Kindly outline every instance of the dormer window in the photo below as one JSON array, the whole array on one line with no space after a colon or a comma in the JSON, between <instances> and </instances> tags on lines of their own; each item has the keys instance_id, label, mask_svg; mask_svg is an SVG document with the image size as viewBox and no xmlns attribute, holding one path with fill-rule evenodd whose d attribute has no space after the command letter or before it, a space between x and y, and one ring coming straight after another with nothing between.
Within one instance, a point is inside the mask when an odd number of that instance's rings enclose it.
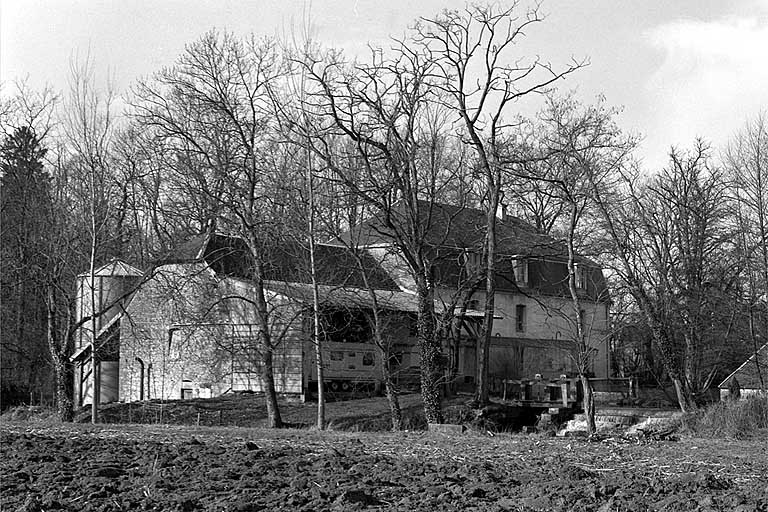
<instances>
[{"instance_id":1,"label":"dormer window","mask_svg":"<svg viewBox=\"0 0 768 512\"><path fill-rule=\"evenodd\" d=\"M513 261L513 267L515 282L518 286L528 286L529 280L528 264L528 260L521 257L516 257Z\"/></svg>"}]
</instances>

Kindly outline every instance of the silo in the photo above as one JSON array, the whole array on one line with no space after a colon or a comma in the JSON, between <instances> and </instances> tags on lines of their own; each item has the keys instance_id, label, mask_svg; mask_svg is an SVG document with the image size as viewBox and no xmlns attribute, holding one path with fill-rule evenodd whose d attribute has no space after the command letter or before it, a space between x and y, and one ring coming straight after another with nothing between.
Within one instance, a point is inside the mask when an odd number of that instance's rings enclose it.
<instances>
[{"instance_id":1,"label":"silo","mask_svg":"<svg viewBox=\"0 0 768 512\"><path fill-rule=\"evenodd\" d=\"M128 294L133 291L140 281L143 272L118 259L114 259L105 265L95 270L94 275L95 284L94 289L94 300L97 313L103 312L96 320L96 331L100 332L116 316L121 312ZM91 279L90 272L85 272L77 276L77 320L90 316L91 310ZM91 324L89 320L83 326L78 337L79 348L90 343Z\"/></svg>"},{"instance_id":2,"label":"silo","mask_svg":"<svg viewBox=\"0 0 768 512\"><path fill-rule=\"evenodd\" d=\"M123 310L129 296L140 283L142 272L120 260L114 259L105 265L95 270L92 287L90 271L80 274L77 279L77 297L76 310L78 320L90 317L92 309L91 291L93 290L96 313L101 313L96 319L96 329L98 340L96 346L97 358L100 362L100 404L118 400L119 352L119 325L113 321ZM92 394L90 384L84 381L84 377L90 370L90 361L82 360L75 385L80 398L80 405L92 403ZM78 351L90 346L92 337L92 323L88 319L80 329L76 339Z\"/></svg>"}]
</instances>

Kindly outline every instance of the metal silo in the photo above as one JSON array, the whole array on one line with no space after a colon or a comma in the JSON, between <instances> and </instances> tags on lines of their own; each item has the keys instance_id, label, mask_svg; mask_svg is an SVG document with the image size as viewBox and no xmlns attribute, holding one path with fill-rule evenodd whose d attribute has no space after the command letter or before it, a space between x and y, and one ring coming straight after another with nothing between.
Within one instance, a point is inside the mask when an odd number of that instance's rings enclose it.
<instances>
[{"instance_id":1,"label":"metal silo","mask_svg":"<svg viewBox=\"0 0 768 512\"><path fill-rule=\"evenodd\" d=\"M100 404L118 400L119 352L119 321L115 318L120 315L130 295L140 283L142 272L120 260L114 259L105 265L95 270L92 285L90 272L79 274L77 280L77 295L76 310L78 321L92 316L91 290L93 290L96 313L96 327L97 337L96 350L100 368L96 368L100 375ZM75 388L81 406L92 402L92 391L86 375L90 372L90 361L84 357L79 363L75 379ZM76 353L84 354L90 351L92 336L92 323L88 319L81 327L76 338Z\"/></svg>"}]
</instances>

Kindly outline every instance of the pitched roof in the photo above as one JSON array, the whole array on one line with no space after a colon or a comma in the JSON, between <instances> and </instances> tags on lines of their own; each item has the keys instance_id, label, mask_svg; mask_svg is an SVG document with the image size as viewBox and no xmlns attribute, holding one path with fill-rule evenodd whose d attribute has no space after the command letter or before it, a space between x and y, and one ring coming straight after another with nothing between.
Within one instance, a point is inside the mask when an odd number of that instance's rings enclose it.
<instances>
[{"instance_id":1,"label":"pitched roof","mask_svg":"<svg viewBox=\"0 0 768 512\"><path fill-rule=\"evenodd\" d=\"M374 302L368 290L354 287L340 287L324 285L318 285L318 295L321 306L346 308L373 308ZM392 290L374 290L377 307L384 310L413 313L418 313L418 301L416 295L412 293ZM293 283L268 281L264 284L266 289L275 293L309 304L313 301L313 293L311 285L304 283ZM457 309L456 314L468 318L480 318L484 317L484 311L468 309L461 312ZM435 303L435 311L442 312L446 305L436 298ZM497 314L494 318L503 318Z\"/></svg>"},{"instance_id":2,"label":"pitched roof","mask_svg":"<svg viewBox=\"0 0 768 512\"><path fill-rule=\"evenodd\" d=\"M766 343L754 354L738 368L727 377L718 387L726 389L730 386L733 379L737 380L741 389L753 389L768 388L768 343ZM762 385L759 379L762 374Z\"/></svg>"},{"instance_id":3,"label":"pitched roof","mask_svg":"<svg viewBox=\"0 0 768 512\"><path fill-rule=\"evenodd\" d=\"M497 289L511 291L517 290L513 277L514 258L523 257L528 259L530 281L527 286L544 295L561 295L567 293L568 270L564 264L567 258L567 248L564 242L539 232L530 224L516 217L506 216L497 220ZM450 287L455 286L464 267L462 256L464 251L479 253L483 248L486 226L486 212L480 209L419 201L419 226L423 231L422 239L433 248L433 264L442 286ZM364 246L392 245L395 235L382 216L373 216L340 237L346 244ZM607 286L600 266L586 258L577 255L575 260L586 267L587 296L595 300L608 300ZM402 204L392 209L390 221L394 224L404 222L406 212Z\"/></svg>"},{"instance_id":4,"label":"pitched roof","mask_svg":"<svg viewBox=\"0 0 768 512\"><path fill-rule=\"evenodd\" d=\"M423 231L423 239L429 246L446 248L473 249L481 248L484 241L486 224L486 212L480 209L423 201L418 202L418 225ZM551 236L540 233L530 224L516 217L506 216L497 220L497 249L499 254L506 255L565 257L567 253L565 245ZM385 216L377 215L371 217L340 237L344 242L350 244L357 242L359 246L386 244L392 243L394 233ZM392 224L403 225L409 214L401 203L393 208L389 215Z\"/></svg>"},{"instance_id":5,"label":"pitched roof","mask_svg":"<svg viewBox=\"0 0 768 512\"><path fill-rule=\"evenodd\" d=\"M112 259L111 261L95 270L93 275L100 277L140 277L144 274L140 270L119 259ZM84 272L78 275L80 277L89 277L91 272Z\"/></svg>"},{"instance_id":6,"label":"pitched roof","mask_svg":"<svg viewBox=\"0 0 768 512\"><path fill-rule=\"evenodd\" d=\"M253 266L253 257L245 241L238 237L214 233L195 237L181 245L165 262L182 262L205 261L218 275L246 279L250 278ZM309 250L305 245L295 242L284 242L270 247L265 253L265 280L282 281L296 283L311 283L309 267ZM364 288L365 284L354 257L347 248L322 244L317 244L315 254L318 284L332 286L346 286ZM358 254L368 272L367 277L372 287L383 290L401 290L368 252L360 250Z\"/></svg>"}]
</instances>

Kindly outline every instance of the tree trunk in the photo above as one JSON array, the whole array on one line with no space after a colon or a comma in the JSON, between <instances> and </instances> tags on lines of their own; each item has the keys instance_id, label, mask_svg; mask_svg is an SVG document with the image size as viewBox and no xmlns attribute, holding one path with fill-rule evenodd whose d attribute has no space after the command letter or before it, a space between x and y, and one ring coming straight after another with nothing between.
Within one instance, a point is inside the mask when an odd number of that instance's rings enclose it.
<instances>
[{"instance_id":1,"label":"tree trunk","mask_svg":"<svg viewBox=\"0 0 768 512\"><path fill-rule=\"evenodd\" d=\"M46 307L47 305L47 334L49 351L53 364L55 388L55 398L58 417L63 422L71 422L73 418L73 409L72 388L73 382L72 366L68 358L68 343L66 339L63 343L59 340L56 318L56 300L55 289L53 285L48 285Z\"/></svg>"},{"instance_id":2,"label":"tree trunk","mask_svg":"<svg viewBox=\"0 0 768 512\"><path fill-rule=\"evenodd\" d=\"M392 377L392 370L391 355L389 350L386 350L382 344L382 340L379 340L380 355L382 359L382 374L385 386L385 391L389 406L393 432L402 430L402 412L399 400L399 391L396 386Z\"/></svg>"},{"instance_id":3,"label":"tree trunk","mask_svg":"<svg viewBox=\"0 0 768 512\"><path fill-rule=\"evenodd\" d=\"M53 360L54 368L56 390L55 393L57 413L60 421L65 422L71 422L73 418L72 382L73 376L71 369L71 364L61 355Z\"/></svg>"},{"instance_id":4,"label":"tree trunk","mask_svg":"<svg viewBox=\"0 0 768 512\"><path fill-rule=\"evenodd\" d=\"M266 336L262 335L262 356L261 360L262 364L261 379L264 392L268 419L268 426L271 428L280 428L283 426L275 389L273 370L273 350Z\"/></svg>"},{"instance_id":5,"label":"tree trunk","mask_svg":"<svg viewBox=\"0 0 768 512\"><path fill-rule=\"evenodd\" d=\"M263 273L263 264L256 249L256 244L251 240L250 248L255 257L253 281L255 285L255 301L257 317L259 324L261 363L261 379L262 387L265 397L268 420L269 428L281 428L283 425L279 408L274 381L273 364L273 349L269 321L269 313L264 292Z\"/></svg>"},{"instance_id":6,"label":"tree trunk","mask_svg":"<svg viewBox=\"0 0 768 512\"><path fill-rule=\"evenodd\" d=\"M312 309L313 317L312 337L315 354L315 358L317 378L317 404L316 427L320 430L325 429L326 419L326 403L324 385L324 379L323 352L320 338L319 299L319 294L316 269L315 253L316 249L315 238L315 206L312 168L310 154L307 150L307 192L309 201L308 208L308 232L309 242L310 272L312 288L313 305Z\"/></svg>"},{"instance_id":7,"label":"tree trunk","mask_svg":"<svg viewBox=\"0 0 768 512\"><path fill-rule=\"evenodd\" d=\"M579 375L582 386L583 394L583 407L587 425L587 429L588 435L593 436L596 432L594 393L592 385L588 377L585 373L581 372Z\"/></svg>"},{"instance_id":8,"label":"tree trunk","mask_svg":"<svg viewBox=\"0 0 768 512\"><path fill-rule=\"evenodd\" d=\"M486 237L486 256L485 303L482 334L478 342L477 377L477 386L475 394L475 402L478 407L485 406L489 401L490 386L489 379L489 355L492 336L495 308L495 280L496 228L496 214L498 209L499 197L498 183L501 179L498 175L495 185L489 177L488 191L490 198L487 214Z\"/></svg>"},{"instance_id":9,"label":"tree trunk","mask_svg":"<svg viewBox=\"0 0 768 512\"><path fill-rule=\"evenodd\" d=\"M579 207L573 199L570 204L569 227L567 239L567 249L568 253L567 266L569 275L568 284L573 310L573 329L579 375L583 392L583 407L587 425L587 431L590 436L596 432L595 417L595 409L593 389L588 377L593 357L590 348L584 318L584 312L581 308L581 301L577 285L577 274L578 268L575 260L576 256L574 244L579 217Z\"/></svg>"},{"instance_id":10,"label":"tree trunk","mask_svg":"<svg viewBox=\"0 0 768 512\"><path fill-rule=\"evenodd\" d=\"M399 400L399 392L395 386L391 378L385 383L386 394L389 405L393 431L400 431L403 429L402 412Z\"/></svg>"},{"instance_id":11,"label":"tree trunk","mask_svg":"<svg viewBox=\"0 0 768 512\"><path fill-rule=\"evenodd\" d=\"M691 412L696 409L695 403L688 387L679 377L672 377L672 381L674 386L679 407L683 413Z\"/></svg>"},{"instance_id":12,"label":"tree trunk","mask_svg":"<svg viewBox=\"0 0 768 512\"><path fill-rule=\"evenodd\" d=\"M434 301L433 291L429 288L425 278L421 277L417 283L418 309L417 329L420 352L421 392L427 423L443 423L439 382L441 377L440 362L441 348L435 334Z\"/></svg>"}]
</instances>

